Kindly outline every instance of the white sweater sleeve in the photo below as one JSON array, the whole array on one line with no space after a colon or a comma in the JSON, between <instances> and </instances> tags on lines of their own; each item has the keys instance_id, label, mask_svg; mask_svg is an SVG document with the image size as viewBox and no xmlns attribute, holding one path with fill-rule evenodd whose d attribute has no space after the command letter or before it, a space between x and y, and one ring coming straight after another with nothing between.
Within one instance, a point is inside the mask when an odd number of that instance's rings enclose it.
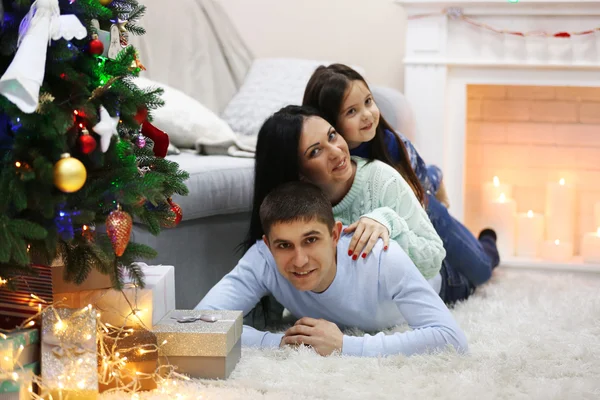
<instances>
[{"instance_id":1,"label":"white sweater sleeve","mask_svg":"<svg viewBox=\"0 0 600 400\"><path fill-rule=\"evenodd\" d=\"M384 299L393 300L412 330L406 332L387 335L382 332L372 335L367 334L361 337L343 335L342 354L360 356L378 356L396 354L402 354L409 355L438 350L451 346L460 352L468 352L468 346L466 337L443 302L415 267L404 251L395 245L391 245L389 250L380 253L380 276L379 281Z\"/></svg>"},{"instance_id":2,"label":"white sweater sleeve","mask_svg":"<svg viewBox=\"0 0 600 400\"><path fill-rule=\"evenodd\" d=\"M271 270L262 254L258 250L257 245L253 245L246 253L233 270L221 279L206 295L194 309L199 310L242 310L244 315L251 311L261 298L270 292L265 284L270 277L268 275ZM242 345L249 347L278 347L283 335L259 331L251 327L244 325L242 335Z\"/></svg>"},{"instance_id":3,"label":"white sweater sleeve","mask_svg":"<svg viewBox=\"0 0 600 400\"><path fill-rule=\"evenodd\" d=\"M416 266L426 279L431 279L438 273L446 254L442 241L432 224L427 214L410 187L398 173L385 166L374 178L379 182L374 182L374 186L379 188L380 193L372 195L378 197L373 203L380 207L363 216L376 220L387 227L390 233L390 239L394 240L404 249Z\"/></svg>"}]
</instances>

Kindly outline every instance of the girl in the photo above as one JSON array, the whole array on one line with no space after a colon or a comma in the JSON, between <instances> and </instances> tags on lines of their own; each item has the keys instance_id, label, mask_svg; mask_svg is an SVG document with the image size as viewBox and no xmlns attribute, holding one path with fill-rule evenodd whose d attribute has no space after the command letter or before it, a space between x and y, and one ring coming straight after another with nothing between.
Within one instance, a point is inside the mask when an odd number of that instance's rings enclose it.
<instances>
[{"instance_id":1,"label":"girl","mask_svg":"<svg viewBox=\"0 0 600 400\"><path fill-rule=\"evenodd\" d=\"M446 296L454 301L467 298L471 294L475 287L484 283L491 277L491 272L499 263L495 232L489 228L481 232L478 240L458 221L451 216L442 202L446 202L441 170L435 166L427 167L410 142L405 138L396 134L390 126L380 114L366 81L359 73L347 66L340 64L333 64L327 67L321 66L314 72L307 85L304 96L303 104L317 108L326 120L335 127L348 143L351 154L382 161L392 166L410 182L415 194L427 207L427 212L437 232L442 239L447 253L444 263L449 264L443 270L447 288L453 294ZM410 178L414 175L418 177L419 185Z\"/></svg>"}]
</instances>

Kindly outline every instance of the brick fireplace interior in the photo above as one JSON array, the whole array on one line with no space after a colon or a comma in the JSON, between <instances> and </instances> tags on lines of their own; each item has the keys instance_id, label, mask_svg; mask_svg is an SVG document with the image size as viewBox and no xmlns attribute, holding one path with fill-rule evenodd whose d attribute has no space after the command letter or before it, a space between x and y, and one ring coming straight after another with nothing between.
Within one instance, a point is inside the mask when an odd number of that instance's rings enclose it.
<instances>
[{"instance_id":1,"label":"brick fireplace interior","mask_svg":"<svg viewBox=\"0 0 600 400\"><path fill-rule=\"evenodd\" d=\"M530 210L544 214L546 184L562 178L576 186L574 251L579 252L580 238L583 233L596 230L594 219L594 204L600 201L600 87L497 85L467 85L467 112L464 221L471 231L476 234L487 224L481 212L482 185L498 176L501 182L513 184L513 196L519 213Z\"/></svg>"}]
</instances>

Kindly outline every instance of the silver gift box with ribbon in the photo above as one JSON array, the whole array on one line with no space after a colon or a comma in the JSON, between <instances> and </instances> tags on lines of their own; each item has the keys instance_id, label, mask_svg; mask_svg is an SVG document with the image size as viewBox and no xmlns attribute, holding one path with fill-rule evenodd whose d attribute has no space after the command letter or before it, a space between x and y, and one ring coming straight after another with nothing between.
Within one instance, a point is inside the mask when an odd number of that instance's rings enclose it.
<instances>
[{"instance_id":1,"label":"silver gift box with ribbon","mask_svg":"<svg viewBox=\"0 0 600 400\"><path fill-rule=\"evenodd\" d=\"M157 337L157 342L160 347L159 354L159 360L161 364L170 364L178 367L177 372L182 373L194 378L221 379L228 378L241 357L241 337L243 326L243 316L241 311L203 310L173 310L152 328Z\"/></svg>"}]
</instances>

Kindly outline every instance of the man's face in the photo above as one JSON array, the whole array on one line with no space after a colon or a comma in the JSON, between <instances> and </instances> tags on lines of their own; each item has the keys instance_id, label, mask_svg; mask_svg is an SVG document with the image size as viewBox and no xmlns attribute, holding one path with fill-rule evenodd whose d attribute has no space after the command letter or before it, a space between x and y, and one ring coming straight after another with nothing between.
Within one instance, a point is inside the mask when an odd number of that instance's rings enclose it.
<instances>
[{"instance_id":1,"label":"man's face","mask_svg":"<svg viewBox=\"0 0 600 400\"><path fill-rule=\"evenodd\" d=\"M300 220L291 222L275 223L267 236L262 237L273 255L279 271L297 290L304 291L324 292L331 284L336 274L336 248L342 227L341 222L336 222L332 231L322 222L313 219L309 221Z\"/></svg>"}]
</instances>

